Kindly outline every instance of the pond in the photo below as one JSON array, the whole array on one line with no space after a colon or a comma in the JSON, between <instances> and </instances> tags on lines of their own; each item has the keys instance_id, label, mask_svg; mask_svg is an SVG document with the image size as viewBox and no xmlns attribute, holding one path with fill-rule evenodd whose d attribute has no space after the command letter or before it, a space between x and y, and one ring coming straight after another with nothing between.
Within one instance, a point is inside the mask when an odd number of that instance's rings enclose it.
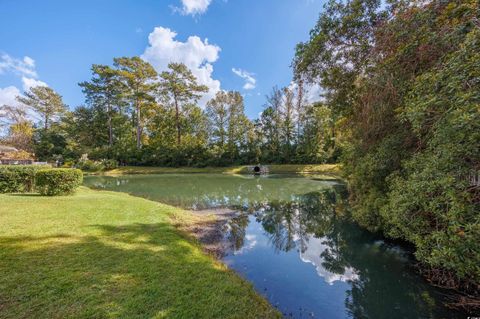
<instances>
[{"instance_id":1,"label":"pond","mask_svg":"<svg viewBox=\"0 0 480 319\"><path fill-rule=\"evenodd\" d=\"M413 259L409 251L374 234L370 233L347 221L348 207L346 188L340 181L324 180L289 175L245 176L214 174L165 174L161 175L138 175L115 177L89 176L85 178L85 185L90 187L125 192L157 201L193 210L217 208L229 208L241 212L227 224L225 236L231 243L232 249L223 259L226 264L252 283L258 292L262 294L287 317L308 318L465 318L463 314L453 312L442 305L445 292L428 285L413 269Z\"/></svg>"}]
</instances>

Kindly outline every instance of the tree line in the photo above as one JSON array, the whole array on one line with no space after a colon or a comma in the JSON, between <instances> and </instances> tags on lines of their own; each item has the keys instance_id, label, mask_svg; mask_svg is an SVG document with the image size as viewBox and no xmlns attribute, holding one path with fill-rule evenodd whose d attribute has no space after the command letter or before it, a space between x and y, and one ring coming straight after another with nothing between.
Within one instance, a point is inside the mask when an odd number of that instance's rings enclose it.
<instances>
[{"instance_id":1,"label":"tree line","mask_svg":"<svg viewBox=\"0 0 480 319\"><path fill-rule=\"evenodd\" d=\"M70 110L64 103L60 94L46 86L33 87L17 99L21 106L2 105L0 115L8 129L2 142L34 153L39 160L75 163L85 156L92 160L113 160L126 165L196 166L267 163L322 163L335 161L341 152L334 134L336 122L329 107L319 103L306 102L303 85L299 83L283 88L274 87L267 96L263 111L258 119L251 120L246 116L243 96L237 91L219 91L202 109L199 105L199 100L209 89L201 84L183 63L170 63L167 70L159 73L147 62L138 57L123 57L113 59L113 65L92 65L90 80L79 83L85 97L85 104ZM38 117L38 121L32 121L29 116L31 109Z\"/></svg>"}]
</instances>

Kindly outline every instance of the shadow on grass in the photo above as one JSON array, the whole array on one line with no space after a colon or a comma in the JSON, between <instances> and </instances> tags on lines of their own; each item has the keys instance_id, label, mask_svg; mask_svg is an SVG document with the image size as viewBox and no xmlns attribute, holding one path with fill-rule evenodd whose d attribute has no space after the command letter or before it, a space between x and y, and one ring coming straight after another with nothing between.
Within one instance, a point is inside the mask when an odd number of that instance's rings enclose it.
<instances>
[{"instance_id":1,"label":"shadow on grass","mask_svg":"<svg viewBox=\"0 0 480 319\"><path fill-rule=\"evenodd\" d=\"M90 236L76 236L62 235L47 237L0 237L0 318L34 317L39 318L62 318L67 317L98 318L111 317L134 318L166 317L171 318L219 318L238 317L243 318L274 317L278 314L261 298L255 294L252 287L206 256L196 247L183 238L169 223L137 224L124 226L92 225Z\"/></svg>"}]
</instances>

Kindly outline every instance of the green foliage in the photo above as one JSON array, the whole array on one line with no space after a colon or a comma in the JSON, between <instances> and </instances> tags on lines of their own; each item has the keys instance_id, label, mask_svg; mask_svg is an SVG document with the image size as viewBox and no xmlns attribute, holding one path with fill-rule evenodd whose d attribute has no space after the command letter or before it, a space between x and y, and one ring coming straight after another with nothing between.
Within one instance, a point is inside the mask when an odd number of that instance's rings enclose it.
<instances>
[{"instance_id":1,"label":"green foliage","mask_svg":"<svg viewBox=\"0 0 480 319\"><path fill-rule=\"evenodd\" d=\"M49 166L39 165L0 165L0 193L18 193L33 192L35 188L35 180L36 174L39 170L44 169Z\"/></svg>"},{"instance_id":2,"label":"green foliage","mask_svg":"<svg viewBox=\"0 0 480 319\"><path fill-rule=\"evenodd\" d=\"M116 160L112 159L106 159L102 161L103 166L105 170L110 170L114 169L118 167L118 162Z\"/></svg>"},{"instance_id":3,"label":"green foliage","mask_svg":"<svg viewBox=\"0 0 480 319\"><path fill-rule=\"evenodd\" d=\"M118 167L118 163L116 160L112 159L90 160L87 154L83 154L81 158L75 163L71 163L71 165L65 167L74 167L79 169L83 171L92 172L97 172L114 169Z\"/></svg>"},{"instance_id":4,"label":"green foliage","mask_svg":"<svg viewBox=\"0 0 480 319\"><path fill-rule=\"evenodd\" d=\"M326 105L319 103L306 107L305 114L305 123L302 134L299 141L296 154L297 162L314 163L324 163L335 158L338 144L335 144L335 123L332 114L331 108Z\"/></svg>"},{"instance_id":5,"label":"green foliage","mask_svg":"<svg viewBox=\"0 0 480 319\"><path fill-rule=\"evenodd\" d=\"M105 166L103 165L102 161L97 161L86 159L88 160L83 160L78 162L75 166L77 168L83 171L90 172L97 172L105 170Z\"/></svg>"},{"instance_id":6,"label":"green foliage","mask_svg":"<svg viewBox=\"0 0 480 319\"><path fill-rule=\"evenodd\" d=\"M125 165L186 166L222 166L257 163L333 163L341 152L341 144L335 142L335 127L337 118L329 105L309 105L305 100L307 91L300 83L280 89L275 87L267 98L266 107L259 120L252 121L246 116L243 98L239 92L220 92L208 103L205 112L197 104L208 88L200 84L191 71L182 63L170 63L167 71L157 74L153 66L138 57L114 58L113 66L93 64L91 80L78 83L85 95L86 106L79 106L70 112L48 110L44 122L49 122L46 127L33 129L29 134L15 134L16 144L30 147L40 161L57 161L61 165L66 162L75 164L83 170L94 171L109 169L103 161L107 159ZM52 101L60 102L62 97L53 94L38 97L32 96L31 106L38 104L44 105L48 102L44 96L52 96ZM92 160L88 162L78 161L85 153Z\"/></svg>"},{"instance_id":7,"label":"green foliage","mask_svg":"<svg viewBox=\"0 0 480 319\"><path fill-rule=\"evenodd\" d=\"M35 185L37 190L43 195L54 196L61 195L65 195L72 194L81 184L83 180L83 174L81 170L77 169L58 168L56 169L46 169L40 170L36 173L35 180Z\"/></svg>"},{"instance_id":8,"label":"green foliage","mask_svg":"<svg viewBox=\"0 0 480 319\"><path fill-rule=\"evenodd\" d=\"M35 111L42 117L44 129L48 129L51 122L57 120L59 116L65 113L66 109L66 106L63 102L62 98L59 94L49 87L45 86L37 86L29 89L29 91L24 93L24 96L17 97L18 101L30 107Z\"/></svg>"},{"instance_id":9,"label":"green foliage","mask_svg":"<svg viewBox=\"0 0 480 319\"><path fill-rule=\"evenodd\" d=\"M57 123L53 123L48 130L42 129L37 129L33 137L34 141L34 145L33 147L35 155L39 161L48 161L63 160L64 157L70 157L68 146L67 136L62 126Z\"/></svg>"},{"instance_id":10,"label":"green foliage","mask_svg":"<svg viewBox=\"0 0 480 319\"><path fill-rule=\"evenodd\" d=\"M153 66L139 57L123 57L114 59L114 64L116 68L115 74L118 82L118 89L123 88L121 95L125 100L125 102L132 110L132 115L136 128L136 146L139 150L143 143L143 136L146 116L152 108L155 100L154 93L158 85L155 81L158 75Z\"/></svg>"},{"instance_id":11,"label":"green foliage","mask_svg":"<svg viewBox=\"0 0 480 319\"><path fill-rule=\"evenodd\" d=\"M480 28L478 24L478 3L474 1L433 1L426 3L411 1L391 1L385 7L378 1L330 1L312 32L309 42L299 44L294 64L297 77L321 84L326 91L326 105L345 123L343 135L348 137L348 144L343 155L344 170L348 178L354 210L352 216L358 222L372 231L381 231L390 236L403 239L415 244L417 257L426 267L434 270L430 278L440 284L453 288L477 287L480 282L480 219L480 196L478 186L470 176L477 176L480 168L480 44Z\"/></svg>"},{"instance_id":12,"label":"green foliage","mask_svg":"<svg viewBox=\"0 0 480 319\"><path fill-rule=\"evenodd\" d=\"M118 71L108 66L94 64L92 67L92 78L91 82L86 82L78 83L86 97L86 101L93 109L83 108L77 109L80 116L83 112L93 111L102 117L106 117L108 132L108 143L110 147L113 145L114 131L114 118L125 108L126 104L124 100L122 100L122 92L125 88L124 85L118 76ZM105 134L104 130L95 130L98 131ZM101 139L97 139L94 141L102 141ZM106 122L104 118L102 122Z\"/></svg>"},{"instance_id":13,"label":"green foliage","mask_svg":"<svg viewBox=\"0 0 480 319\"><path fill-rule=\"evenodd\" d=\"M227 91L219 91L213 99L208 102L206 111L209 121L210 140L211 146L215 147L213 156L219 159L219 162L225 164L230 163L234 163L244 151L247 142L247 133L250 128L250 122L244 112L244 103L243 98L239 92Z\"/></svg>"},{"instance_id":14,"label":"green foliage","mask_svg":"<svg viewBox=\"0 0 480 319\"><path fill-rule=\"evenodd\" d=\"M181 146L184 115L185 110L195 104L200 98L202 93L208 92L208 87L204 85L199 85L196 78L184 63L169 63L168 67L169 71L165 71L160 74L161 80L159 84L161 97L166 106L174 111L174 118L176 133L176 140L177 146Z\"/></svg>"},{"instance_id":15,"label":"green foliage","mask_svg":"<svg viewBox=\"0 0 480 319\"><path fill-rule=\"evenodd\" d=\"M477 185L469 177L478 176L480 164L480 82L480 30L476 29L468 34L458 50L445 57L443 64L417 78L414 85L405 110L402 114L405 121L409 121L418 138L426 146L405 163L403 173L391 176L391 190L388 196L389 204L383 208L382 215L388 223L388 233L395 237L404 238L416 244L418 258L432 266L454 271L460 279L480 282L480 248L479 244L480 232L480 192Z\"/></svg>"}]
</instances>

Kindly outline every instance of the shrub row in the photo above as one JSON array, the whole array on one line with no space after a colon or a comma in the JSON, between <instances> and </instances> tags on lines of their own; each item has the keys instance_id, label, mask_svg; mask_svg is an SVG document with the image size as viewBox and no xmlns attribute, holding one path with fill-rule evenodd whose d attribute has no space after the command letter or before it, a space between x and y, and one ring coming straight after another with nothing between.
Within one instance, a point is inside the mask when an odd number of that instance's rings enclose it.
<instances>
[{"instance_id":1,"label":"shrub row","mask_svg":"<svg viewBox=\"0 0 480 319\"><path fill-rule=\"evenodd\" d=\"M43 195L53 196L58 195L65 195L70 194L74 192L76 188L80 186L83 180L83 174L81 170L77 169L47 169L38 171L36 175L36 189Z\"/></svg>"},{"instance_id":2,"label":"shrub row","mask_svg":"<svg viewBox=\"0 0 480 319\"><path fill-rule=\"evenodd\" d=\"M70 194L83 182L83 175L81 171L77 169L53 169L46 166L24 165L26 166L0 166L0 193L23 193L37 191L44 195L50 195L48 196Z\"/></svg>"},{"instance_id":3,"label":"shrub row","mask_svg":"<svg viewBox=\"0 0 480 319\"><path fill-rule=\"evenodd\" d=\"M16 193L33 192L35 185L35 175L39 170L48 168L51 166L42 165L20 165L16 166L10 165L0 165L0 193Z\"/></svg>"}]
</instances>

